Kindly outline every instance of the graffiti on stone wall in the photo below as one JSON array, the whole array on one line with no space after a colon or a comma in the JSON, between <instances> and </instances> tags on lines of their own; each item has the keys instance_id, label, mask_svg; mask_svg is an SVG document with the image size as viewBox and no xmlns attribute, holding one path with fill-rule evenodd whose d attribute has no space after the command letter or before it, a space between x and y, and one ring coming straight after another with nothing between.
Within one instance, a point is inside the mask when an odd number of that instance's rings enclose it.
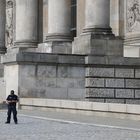
<instances>
[{"instance_id":1,"label":"graffiti on stone wall","mask_svg":"<svg viewBox=\"0 0 140 140\"><path fill-rule=\"evenodd\" d=\"M140 0L127 0L127 17L126 15L127 18L126 20L127 24L127 31L129 32L133 32L140 31Z\"/></svg>"},{"instance_id":2,"label":"graffiti on stone wall","mask_svg":"<svg viewBox=\"0 0 140 140\"><path fill-rule=\"evenodd\" d=\"M7 0L6 3L6 45L8 49L10 47L13 46L13 0Z\"/></svg>"}]
</instances>

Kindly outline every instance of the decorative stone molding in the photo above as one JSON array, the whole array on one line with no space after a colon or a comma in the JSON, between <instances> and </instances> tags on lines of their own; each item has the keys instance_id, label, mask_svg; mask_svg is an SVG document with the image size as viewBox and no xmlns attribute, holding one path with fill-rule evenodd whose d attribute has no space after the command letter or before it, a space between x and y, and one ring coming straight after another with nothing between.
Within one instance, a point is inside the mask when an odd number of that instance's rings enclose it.
<instances>
[{"instance_id":1,"label":"decorative stone molding","mask_svg":"<svg viewBox=\"0 0 140 140\"><path fill-rule=\"evenodd\" d=\"M13 29L14 31L13 26L14 28L13 23L13 19L14 11L13 13L14 9L13 11L14 3L14 1L12 0L7 0L6 3L6 47L8 48L13 46Z\"/></svg>"},{"instance_id":2,"label":"decorative stone molding","mask_svg":"<svg viewBox=\"0 0 140 140\"><path fill-rule=\"evenodd\" d=\"M127 25L126 31L129 32L135 32L140 31L140 0L127 0L127 10L126 15L127 13L126 18L126 25L127 23L126 27Z\"/></svg>"}]
</instances>

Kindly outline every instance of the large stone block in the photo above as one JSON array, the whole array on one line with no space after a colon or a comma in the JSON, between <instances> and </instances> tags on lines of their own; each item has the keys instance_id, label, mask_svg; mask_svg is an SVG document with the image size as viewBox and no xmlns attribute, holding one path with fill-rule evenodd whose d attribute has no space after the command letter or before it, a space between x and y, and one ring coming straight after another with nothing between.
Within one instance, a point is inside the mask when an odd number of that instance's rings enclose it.
<instances>
[{"instance_id":1,"label":"large stone block","mask_svg":"<svg viewBox=\"0 0 140 140\"><path fill-rule=\"evenodd\" d=\"M85 76L85 68L81 67L76 67L64 66L60 66L59 65L58 70L57 76L61 78L65 77L74 78L80 78Z\"/></svg>"},{"instance_id":2,"label":"large stone block","mask_svg":"<svg viewBox=\"0 0 140 140\"><path fill-rule=\"evenodd\" d=\"M104 78L86 78L86 87L104 87L105 86L104 83Z\"/></svg>"},{"instance_id":3,"label":"large stone block","mask_svg":"<svg viewBox=\"0 0 140 140\"><path fill-rule=\"evenodd\" d=\"M134 90L132 89L116 89L116 98L134 98Z\"/></svg>"},{"instance_id":4,"label":"large stone block","mask_svg":"<svg viewBox=\"0 0 140 140\"><path fill-rule=\"evenodd\" d=\"M46 77L56 77L56 66L52 66L42 65L38 65L37 74L37 76Z\"/></svg>"},{"instance_id":5,"label":"large stone block","mask_svg":"<svg viewBox=\"0 0 140 140\"><path fill-rule=\"evenodd\" d=\"M114 89L107 89L103 88L105 89L97 88L87 88L86 91L86 97L93 97L98 98L96 97L101 98L114 98Z\"/></svg>"},{"instance_id":6,"label":"large stone block","mask_svg":"<svg viewBox=\"0 0 140 140\"><path fill-rule=\"evenodd\" d=\"M85 64L85 56L83 55L74 55L68 54L70 55L59 55L58 58L58 62L62 64L66 64L73 65L71 64L81 65Z\"/></svg>"},{"instance_id":7,"label":"large stone block","mask_svg":"<svg viewBox=\"0 0 140 140\"><path fill-rule=\"evenodd\" d=\"M86 76L95 77L114 77L114 68L95 68L89 67L91 68L86 68Z\"/></svg>"},{"instance_id":8,"label":"large stone block","mask_svg":"<svg viewBox=\"0 0 140 140\"><path fill-rule=\"evenodd\" d=\"M126 102L126 104L140 104L140 100L138 99L127 99Z\"/></svg>"},{"instance_id":9,"label":"large stone block","mask_svg":"<svg viewBox=\"0 0 140 140\"><path fill-rule=\"evenodd\" d=\"M121 39L113 38L107 39L103 39L99 38L101 39L92 39L91 44L92 42L91 51L90 53L94 55L100 55L115 56L123 56L123 52L122 41Z\"/></svg>"},{"instance_id":10,"label":"large stone block","mask_svg":"<svg viewBox=\"0 0 140 140\"><path fill-rule=\"evenodd\" d=\"M85 33L82 34L78 37L76 37L73 43L72 49L72 53L81 54L88 54L97 55L95 56L99 55L102 56L100 55L107 56L123 56L123 43L121 39L120 38L112 37L108 37L97 35L90 33L83 34Z\"/></svg>"},{"instance_id":11,"label":"large stone block","mask_svg":"<svg viewBox=\"0 0 140 140\"><path fill-rule=\"evenodd\" d=\"M140 80L138 79L126 79L126 88L139 88L140 90Z\"/></svg>"},{"instance_id":12,"label":"large stone block","mask_svg":"<svg viewBox=\"0 0 140 140\"><path fill-rule=\"evenodd\" d=\"M81 78L76 78L78 79L74 78L57 78L57 87L61 87L72 88L84 88L85 86L85 80Z\"/></svg>"},{"instance_id":13,"label":"large stone block","mask_svg":"<svg viewBox=\"0 0 140 140\"><path fill-rule=\"evenodd\" d=\"M36 80L35 85L35 86L39 88L44 87L53 87L51 88L56 87L56 78L50 78L42 77L38 77L34 79Z\"/></svg>"},{"instance_id":14,"label":"large stone block","mask_svg":"<svg viewBox=\"0 0 140 140\"><path fill-rule=\"evenodd\" d=\"M140 69L135 69L135 78L140 78Z\"/></svg>"},{"instance_id":15,"label":"large stone block","mask_svg":"<svg viewBox=\"0 0 140 140\"><path fill-rule=\"evenodd\" d=\"M105 102L108 103L120 103L124 104L125 102L125 100L123 99L117 99L113 98L115 99L105 99Z\"/></svg>"},{"instance_id":16,"label":"large stone block","mask_svg":"<svg viewBox=\"0 0 140 140\"><path fill-rule=\"evenodd\" d=\"M105 79L105 83L106 87L115 87L124 88L124 79Z\"/></svg>"},{"instance_id":17,"label":"large stone block","mask_svg":"<svg viewBox=\"0 0 140 140\"><path fill-rule=\"evenodd\" d=\"M140 90L135 90L135 98L140 98Z\"/></svg>"},{"instance_id":18,"label":"large stone block","mask_svg":"<svg viewBox=\"0 0 140 140\"><path fill-rule=\"evenodd\" d=\"M87 100L85 101L96 102L100 102L104 103L105 101L105 99L99 98L101 99L95 98L88 98L84 100Z\"/></svg>"},{"instance_id":19,"label":"large stone block","mask_svg":"<svg viewBox=\"0 0 140 140\"><path fill-rule=\"evenodd\" d=\"M134 78L134 69L126 69L120 68L116 68L115 71L115 77L129 78Z\"/></svg>"},{"instance_id":20,"label":"large stone block","mask_svg":"<svg viewBox=\"0 0 140 140\"><path fill-rule=\"evenodd\" d=\"M36 74L36 65L22 65L19 67L23 70L20 72L21 76L26 77L34 77Z\"/></svg>"},{"instance_id":21,"label":"large stone block","mask_svg":"<svg viewBox=\"0 0 140 140\"><path fill-rule=\"evenodd\" d=\"M20 97L25 98L46 98L47 97L46 94L46 89L44 88L42 88L38 89L40 88L35 88L31 87L30 90L28 87L28 89L25 87L21 87L20 90Z\"/></svg>"},{"instance_id":22,"label":"large stone block","mask_svg":"<svg viewBox=\"0 0 140 140\"><path fill-rule=\"evenodd\" d=\"M57 86L56 81L58 80L55 78L47 78L46 81L46 86L48 87L52 87L52 88Z\"/></svg>"},{"instance_id":23,"label":"large stone block","mask_svg":"<svg viewBox=\"0 0 140 140\"><path fill-rule=\"evenodd\" d=\"M81 100L85 98L85 89L77 89L69 88L68 91L68 99L80 99Z\"/></svg>"},{"instance_id":24,"label":"large stone block","mask_svg":"<svg viewBox=\"0 0 140 140\"><path fill-rule=\"evenodd\" d=\"M52 99L68 99L68 93L67 88L46 88L46 97Z\"/></svg>"}]
</instances>

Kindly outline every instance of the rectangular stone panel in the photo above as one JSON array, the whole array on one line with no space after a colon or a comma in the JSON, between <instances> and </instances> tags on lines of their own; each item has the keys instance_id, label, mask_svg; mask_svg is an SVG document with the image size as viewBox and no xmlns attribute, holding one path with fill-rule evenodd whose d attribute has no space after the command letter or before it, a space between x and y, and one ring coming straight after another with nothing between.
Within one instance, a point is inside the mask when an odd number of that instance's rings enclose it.
<instances>
[{"instance_id":1,"label":"rectangular stone panel","mask_svg":"<svg viewBox=\"0 0 140 140\"><path fill-rule=\"evenodd\" d=\"M77 89L69 88L68 91L68 99L84 99L85 97L85 89Z\"/></svg>"},{"instance_id":2,"label":"rectangular stone panel","mask_svg":"<svg viewBox=\"0 0 140 140\"><path fill-rule=\"evenodd\" d=\"M140 78L140 69L135 69L135 78Z\"/></svg>"},{"instance_id":3,"label":"rectangular stone panel","mask_svg":"<svg viewBox=\"0 0 140 140\"><path fill-rule=\"evenodd\" d=\"M134 69L126 69L120 68L116 68L115 71L115 77L129 78L134 78Z\"/></svg>"},{"instance_id":4,"label":"rectangular stone panel","mask_svg":"<svg viewBox=\"0 0 140 140\"><path fill-rule=\"evenodd\" d=\"M114 89L108 89L94 88L87 88L86 91L86 97L94 97L107 98L114 98Z\"/></svg>"},{"instance_id":5,"label":"rectangular stone panel","mask_svg":"<svg viewBox=\"0 0 140 140\"><path fill-rule=\"evenodd\" d=\"M105 99L105 102L108 103L120 103L124 104L125 102L125 100L123 99Z\"/></svg>"},{"instance_id":6,"label":"rectangular stone panel","mask_svg":"<svg viewBox=\"0 0 140 140\"><path fill-rule=\"evenodd\" d=\"M114 68L86 68L86 76L95 77L114 77Z\"/></svg>"},{"instance_id":7,"label":"rectangular stone panel","mask_svg":"<svg viewBox=\"0 0 140 140\"><path fill-rule=\"evenodd\" d=\"M116 89L116 98L134 98L134 90L132 89Z\"/></svg>"},{"instance_id":8,"label":"rectangular stone panel","mask_svg":"<svg viewBox=\"0 0 140 140\"><path fill-rule=\"evenodd\" d=\"M87 100L85 101L95 102L99 102L104 103L105 101L105 99L99 98L88 98L84 100Z\"/></svg>"},{"instance_id":9,"label":"rectangular stone panel","mask_svg":"<svg viewBox=\"0 0 140 140\"><path fill-rule=\"evenodd\" d=\"M126 79L126 88L140 88L140 79Z\"/></svg>"},{"instance_id":10,"label":"rectangular stone panel","mask_svg":"<svg viewBox=\"0 0 140 140\"><path fill-rule=\"evenodd\" d=\"M37 76L48 77L56 77L56 66L48 66L42 65L38 65L37 74Z\"/></svg>"},{"instance_id":11,"label":"rectangular stone panel","mask_svg":"<svg viewBox=\"0 0 140 140\"><path fill-rule=\"evenodd\" d=\"M102 78L86 78L86 87L104 87L104 79Z\"/></svg>"},{"instance_id":12,"label":"rectangular stone panel","mask_svg":"<svg viewBox=\"0 0 140 140\"><path fill-rule=\"evenodd\" d=\"M37 77L36 80L36 87L41 87L39 88L44 87L53 87L51 88L56 87L56 78L51 78L41 77Z\"/></svg>"},{"instance_id":13,"label":"rectangular stone panel","mask_svg":"<svg viewBox=\"0 0 140 140\"><path fill-rule=\"evenodd\" d=\"M105 80L106 85L105 83L106 87L115 87L124 88L124 79L105 79Z\"/></svg>"},{"instance_id":14,"label":"rectangular stone panel","mask_svg":"<svg viewBox=\"0 0 140 140\"><path fill-rule=\"evenodd\" d=\"M63 66L59 66L58 68L57 75L58 77L63 78L69 77L70 78L78 78L85 77L85 68L81 67L75 67Z\"/></svg>"},{"instance_id":15,"label":"rectangular stone panel","mask_svg":"<svg viewBox=\"0 0 140 140\"><path fill-rule=\"evenodd\" d=\"M35 88L32 87L27 89L26 87L21 87L20 90L20 97L25 98L46 98L46 89L42 88L37 88L33 87Z\"/></svg>"},{"instance_id":16,"label":"rectangular stone panel","mask_svg":"<svg viewBox=\"0 0 140 140\"><path fill-rule=\"evenodd\" d=\"M104 79L102 78L86 78L86 87L104 87Z\"/></svg>"},{"instance_id":17,"label":"rectangular stone panel","mask_svg":"<svg viewBox=\"0 0 140 140\"><path fill-rule=\"evenodd\" d=\"M52 99L68 99L68 95L67 88L46 88L46 97Z\"/></svg>"},{"instance_id":18,"label":"rectangular stone panel","mask_svg":"<svg viewBox=\"0 0 140 140\"><path fill-rule=\"evenodd\" d=\"M85 86L85 80L81 78L82 79L78 78L77 79L75 78L57 78L57 87L61 87L72 88L82 88L82 90Z\"/></svg>"},{"instance_id":19,"label":"rectangular stone panel","mask_svg":"<svg viewBox=\"0 0 140 140\"><path fill-rule=\"evenodd\" d=\"M134 99L127 99L126 102L126 104L140 104L140 100Z\"/></svg>"},{"instance_id":20,"label":"rectangular stone panel","mask_svg":"<svg viewBox=\"0 0 140 140\"><path fill-rule=\"evenodd\" d=\"M24 77L34 77L36 74L36 66L34 65L22 65L19 67L23 70L19 72L21 73L20 74Z\"/></svg>"},{"instance_id":21,"label":"rectangular stone panel","mask_svg":"<svg viewBox=\"0 0 140 140\"><path fill-rule=\"evenodd\" d=\"M135 90L135 98L140 98L140 90Z\"/></svg>"}]
</instances>

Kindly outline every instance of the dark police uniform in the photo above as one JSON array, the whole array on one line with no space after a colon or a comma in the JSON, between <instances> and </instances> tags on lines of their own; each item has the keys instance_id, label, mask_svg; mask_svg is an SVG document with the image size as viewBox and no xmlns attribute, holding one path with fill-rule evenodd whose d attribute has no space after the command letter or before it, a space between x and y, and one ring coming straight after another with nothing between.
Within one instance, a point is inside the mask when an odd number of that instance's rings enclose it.
<instances>
[{"instance_id":1,"label":"dark police uniform","mask_svg":"<svg viewBox=\"0 0 140 140\"><path fill-rule=\"evenodd\" d=\"M18 101L19 100L17 95L13 94L12 94L8 96L6 100L7 100L8 104L8 109L7 116L8 114L7 121L6 123L10 123L11 118L11 114L13 111L13 118L16 125L18 120L17 119L17 115L16 104Z\"/></svg>"}]
</instances>

